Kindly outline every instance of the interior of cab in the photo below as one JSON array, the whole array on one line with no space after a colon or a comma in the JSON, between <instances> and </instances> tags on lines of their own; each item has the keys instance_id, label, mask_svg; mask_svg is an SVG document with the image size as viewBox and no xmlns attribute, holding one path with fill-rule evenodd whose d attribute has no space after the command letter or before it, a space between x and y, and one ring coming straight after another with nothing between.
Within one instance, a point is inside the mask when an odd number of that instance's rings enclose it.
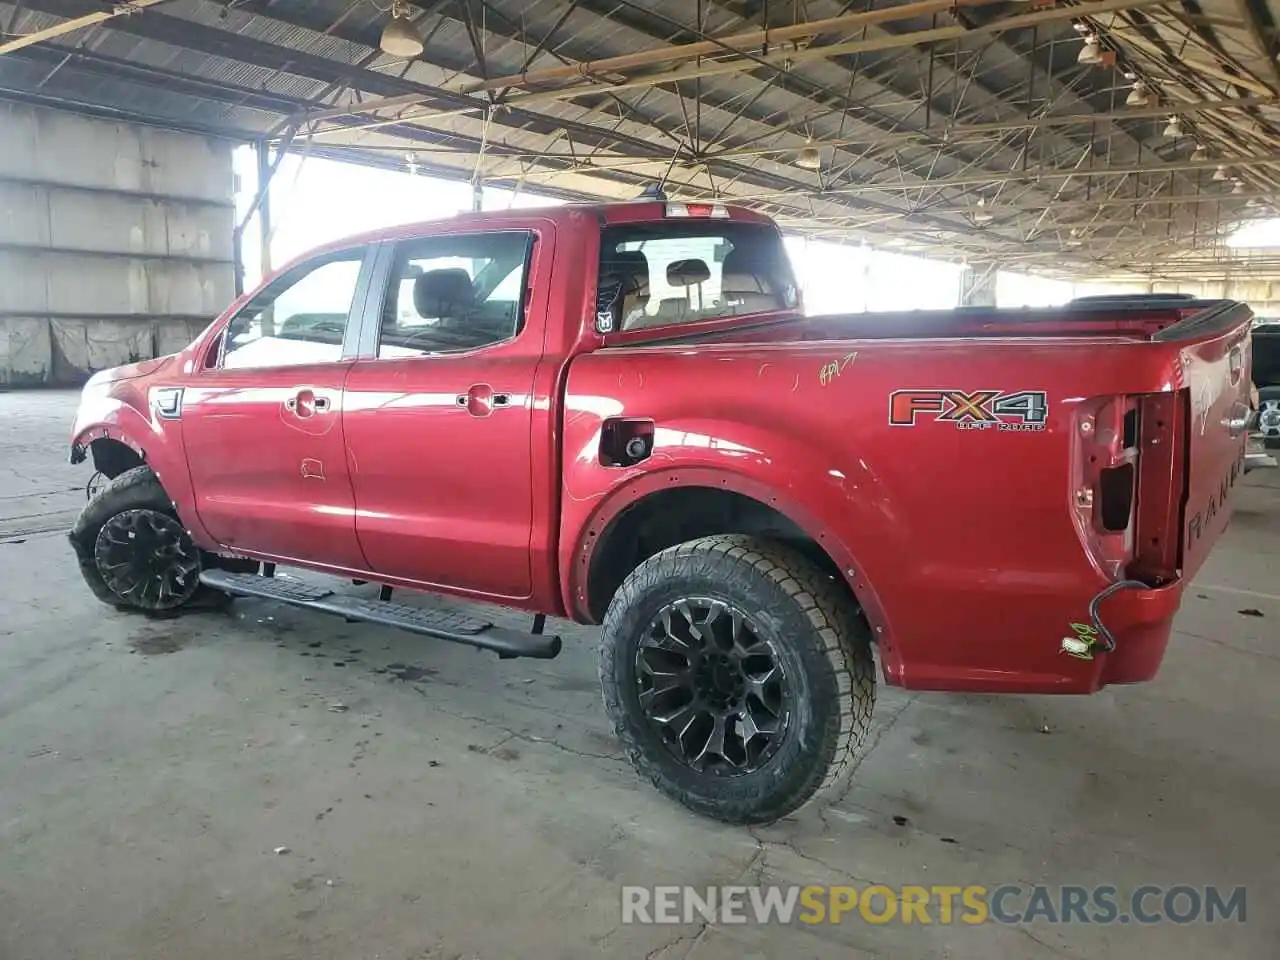
<instances>
[{"instance_id":1,"label":"interior of cab","mask_svg":"<svg viewBox=\"0 0 1280 960\"><path fill-rule=\"evenodd\" d=\"M629 331L709 319L795 308L797 302L795 282L778 232L768 225L737 222L697 222L670 220L663 222L614 227L605 230L599 270L601 299L598 308L616 311L616 330Z\"/></svg>"},{"instance_id":2,"label":"interior of cab","mask_svg":"<svg viewBox=\"0 0 1280 960\"><path fill-rule=\"evenodd\" d=\"M403 244L398 254L392 282L384 303L378 354L380 358L408 357L434 353L467 351L510 339L520 332L529 236L523 232L434 238Z\"/></svg>"}]
</instances>

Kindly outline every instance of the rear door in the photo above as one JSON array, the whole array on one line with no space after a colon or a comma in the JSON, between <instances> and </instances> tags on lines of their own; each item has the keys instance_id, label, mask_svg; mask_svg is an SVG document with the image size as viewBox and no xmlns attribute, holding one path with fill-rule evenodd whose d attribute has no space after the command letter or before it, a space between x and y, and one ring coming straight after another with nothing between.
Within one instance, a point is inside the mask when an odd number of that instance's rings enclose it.
<instances>
[{"instance_id":1,"label":"rear door","mask_svg":"<svg viewBox=\"0 0 1280 960\"><path fill-rule=\"evenodd\" d=\"M387 249L367 315L361 355L346 379L344 430L354 473L358 538L372 572L497 598L526 598L532 593L530 536L533 528L532 441L536 373L543 354L543 323L530 323L530 311L546 308L530 296L536 261L551 262L551 231L509 230L461 233L405 240Z\"/></svg>"},{"instance_id":2,"label":"rear door","mask_svg":"<svg viewBox=\"0 0 1280 960\"><path fill-rule=\"evenodd\" d=\"M353 492L343 439L342 422L343 385L355 354L355 325L351 322L367 293L373 258L370 247L362 245L309 259L272 281L235 315L184 391L181 414L189 468L201 522L218 543L235 550L285 560L309 561L362 570L365 565L355 533Z\"/></svg>"}]
</instances>

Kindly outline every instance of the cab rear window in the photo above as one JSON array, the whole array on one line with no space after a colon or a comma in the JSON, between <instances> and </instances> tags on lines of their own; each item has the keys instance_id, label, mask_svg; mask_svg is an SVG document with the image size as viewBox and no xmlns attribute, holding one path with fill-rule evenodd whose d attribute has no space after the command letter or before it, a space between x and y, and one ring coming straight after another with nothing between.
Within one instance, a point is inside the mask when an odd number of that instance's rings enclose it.
<instances>
[{"instance_id":1,"label":"cab rear window","mask_svg":"<svg viewBox=\"0 0 1280 960\"><path fill-rule=\"evenodd\" d=\"M602 236L598 312L612 314L611 328L625 331L711 319L793 309L797 303L796 285L779 233L769 224L676 220L605 228Z\"/></svg>"}]
</instances>

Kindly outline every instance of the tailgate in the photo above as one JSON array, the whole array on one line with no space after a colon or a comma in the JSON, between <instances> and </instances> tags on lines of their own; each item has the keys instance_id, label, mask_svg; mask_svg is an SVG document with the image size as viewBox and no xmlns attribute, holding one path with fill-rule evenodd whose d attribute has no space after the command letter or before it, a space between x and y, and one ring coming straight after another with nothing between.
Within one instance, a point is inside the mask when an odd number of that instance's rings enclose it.
<instances>
[{"instance_id":1,"label":"tailgate","mask_svg":"<svg viewBox=\"0 0 1280 960\"><path fill-rule=\"evenodd\" d=\"M1181 568L1186 580L1193 578L1231 518L1233 488L1242 475L1249 417L1250 361L1249 328L1252 314L1244 304L1229 303L1195 314L1160 332L1155 339L1171 343L1181 343L1180 360L1187 400L1183 427L1185 442L1183 520Z\"/></svg>"}]
</instances>

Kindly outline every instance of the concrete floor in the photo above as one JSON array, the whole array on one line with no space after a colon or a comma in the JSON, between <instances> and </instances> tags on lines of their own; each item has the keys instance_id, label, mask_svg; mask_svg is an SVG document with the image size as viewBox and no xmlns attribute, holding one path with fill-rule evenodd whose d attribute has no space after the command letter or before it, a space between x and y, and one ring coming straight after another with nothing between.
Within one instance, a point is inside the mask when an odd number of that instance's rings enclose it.
<instances>
[{"instance_id":1,"label":"concrete floor","mask_svg":"<svg viewBox=\"0 0 1280 960\"><path fill-rule=\"evenodd\" d=\"M558 624L569 642L556 662L502 662L476 651L258 602L238 601L232 613L156 622L116 613L94 601L80 580L64 537L90 471L65 463L65 438L76 396L50 393L0 395L0 909L0 959L297 958L320 960L619 956L663 960L763 957L823 958L1276 957L1280 923L1268 909L1280 887L1280 630L1280 580L1280 476L1250 476L1233 527L1190 592L1162 674L1154 683L1083 698L910 695L883 687L870 749L846 797L770 828L747 832L697 819L658 795L622 762L599 703L590 631ZM1216 884L1249 886L1245 925L873 926L857 920L827 927L620 926L620 884L739 882L859 884Z\"/></svg>"}]
</instances>

